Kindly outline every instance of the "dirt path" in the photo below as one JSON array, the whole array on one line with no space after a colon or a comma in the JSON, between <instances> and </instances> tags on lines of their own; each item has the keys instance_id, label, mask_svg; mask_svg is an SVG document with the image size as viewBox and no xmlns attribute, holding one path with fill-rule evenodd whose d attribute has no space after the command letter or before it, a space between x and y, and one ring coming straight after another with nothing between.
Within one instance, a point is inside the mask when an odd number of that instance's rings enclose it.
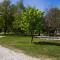
<instances>
[{"instance_id":1,"label":"dirt path","mask_svg":"<svg viewBox=\"0 0 60 60\"><path fill-rule=\"evenodd\" d=\"M0 46L0 60L41 60L41 59L30 57L32 56L28 56L23 53L18 53L11 50L7 48Z\"/></svg>"}]
</instances>

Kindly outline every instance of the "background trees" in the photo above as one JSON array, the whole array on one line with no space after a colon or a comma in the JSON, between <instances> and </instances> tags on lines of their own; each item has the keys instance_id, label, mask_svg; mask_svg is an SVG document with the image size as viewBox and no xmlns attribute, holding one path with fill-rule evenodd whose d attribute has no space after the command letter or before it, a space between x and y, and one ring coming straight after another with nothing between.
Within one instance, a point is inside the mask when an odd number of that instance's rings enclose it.
<instances>
[{"instance_id":1,"label":"background trees","mask_svg":"<svg viewBox=\"0 0 60 60\"><path fill-rule=\"evenodd\" d=\"M45 22L46 20L46 26L48 29L48 33L51 32L49 33L54 33L57 29L58 27L59 29L60 21L59 23L60 17L60 10L57 8L53 8L49 9L47 13L45 18L46 18Z\"/></svg>"},{"instance_id":2,"label":"background trees","mask_svg":"<svg viewBox=\"0 0 60 60\"><path fill-rule=\"evenodd\" d=\"M7 33L5 32L9 32L13 31L13 21L15 20L15 16L17 12L18 13L20 14L24 8L23 1L22 0L16 5L11 4L10 0L4 0L0 5L0 9L1 7L0 11L1 17L3 20L3 24L2 22L3 25L2 27L3 29L5 35ZM1 20L1 19L0 18L0 20Z\"/></svg>"},{"instance_id":3,"label":"background trees","mask_svg":"<svg viewBox=\"0 0 60 60\"><path fill-rule=\"evenodd\" d=\"M45 32L46 30L48 34L53 33L53 34L58 31L60 31L60 10L57 8L52 8L47 11L48 12L44 14L44 12L39 10L35 8L29 7L25 8L27 7L24 7L23 0L19 0L21 1L17 3L19 4L13 5L15 4L11 4L10 0L5 0L1 3L0 4L0 31L1 31L5 32L3 33L6 34L6 32L14 32L20 34L27 35L31 35L32 36L32 40L31 41L33 40L33 37L36 33L36 35L40 35L41 32L42 34L42 30L43 32L45 28Z\"/></svg>"},{"instance_id":4,"label":"background trees","mask_svg":"<svg viewBox=\"0 0 60 60\"><path fill-rule=\"evenodd\" d=\"M16 11L14 15L15 19L15 21L13 23L13 29L15 30L12 30L16 32L14 33L22 34L20 33L24 33L24 31L21 26L22 25L24 24L21 23L22 19L22 14L25 9L24 5L23 4L23 0L20 0L16 6L14 7L16 7Z\"/></svg>"},{"instance_id":5,"label":"background trees","mask_svg":"<svg viewBox=\"0 0 60 60\"><path fill-rule=\"evenodd\" d=\"M4 33L5 35L7 31L12 29L12 23L14 19L13 14L13 13L12 9L13 11L12 7L13 8L10 2L10 0L4 0L1 5L0 8L2 9L0 10L2 18L3 18L3 22L4 24L3 25Z\"/></svg>"}]
</instances>

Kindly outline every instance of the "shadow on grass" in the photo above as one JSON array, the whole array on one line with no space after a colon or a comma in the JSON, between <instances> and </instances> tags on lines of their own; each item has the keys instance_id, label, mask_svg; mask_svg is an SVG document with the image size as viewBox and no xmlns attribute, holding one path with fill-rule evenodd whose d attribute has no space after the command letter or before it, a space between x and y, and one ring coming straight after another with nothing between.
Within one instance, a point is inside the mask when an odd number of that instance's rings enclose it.
<instances>
[{"instance_id":1,"label":"shadow on grass","mask_svg":"<svg viewBox=\"0 0 60 60\"><path fill-rule=\"evenodd\" d=\"M60 46L60 43L56 43L50 42L33 42L34 44L39 45L51 45Z\"/></svg>"}]
</instances>

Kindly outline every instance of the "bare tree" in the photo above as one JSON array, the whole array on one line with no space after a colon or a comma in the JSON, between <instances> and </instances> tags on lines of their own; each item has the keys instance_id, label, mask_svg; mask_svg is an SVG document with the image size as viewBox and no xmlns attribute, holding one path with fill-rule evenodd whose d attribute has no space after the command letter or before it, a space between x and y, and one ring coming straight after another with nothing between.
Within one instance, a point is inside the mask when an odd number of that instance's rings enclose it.
<instances>
[{"instance_id":1,"label":"bare tree","mask_svg":"<svg viewBox=\"0 0 60 60\"><path fill-rule=\"evenodd\" d=\"M57 8L52 8L50 9L49 9L45 17L46 21L45 19L46 25L46 26L48 29L48 33L51 32L49 33L53 33L58 29L56 28L60 28L59 26L60 24L59 19L60 21L60 10Z\"/></svg>"}]
</instances>

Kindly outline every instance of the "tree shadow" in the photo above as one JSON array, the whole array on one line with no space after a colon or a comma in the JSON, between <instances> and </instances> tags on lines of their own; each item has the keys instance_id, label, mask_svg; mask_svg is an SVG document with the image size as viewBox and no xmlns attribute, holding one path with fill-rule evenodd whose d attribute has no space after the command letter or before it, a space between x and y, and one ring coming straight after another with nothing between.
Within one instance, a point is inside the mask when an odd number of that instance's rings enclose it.
<instances>
[{"instance_id":1,"label":"tree shadow","mask_svg":"<svg viewBox=\"0 0 60 60\"><path fill-rule=\"evenodd\" d=\"M56 43L50 42L33 42L34 44L39 45L51 45L60 46L60 43Z\"/></svg>"}]
</instances>

